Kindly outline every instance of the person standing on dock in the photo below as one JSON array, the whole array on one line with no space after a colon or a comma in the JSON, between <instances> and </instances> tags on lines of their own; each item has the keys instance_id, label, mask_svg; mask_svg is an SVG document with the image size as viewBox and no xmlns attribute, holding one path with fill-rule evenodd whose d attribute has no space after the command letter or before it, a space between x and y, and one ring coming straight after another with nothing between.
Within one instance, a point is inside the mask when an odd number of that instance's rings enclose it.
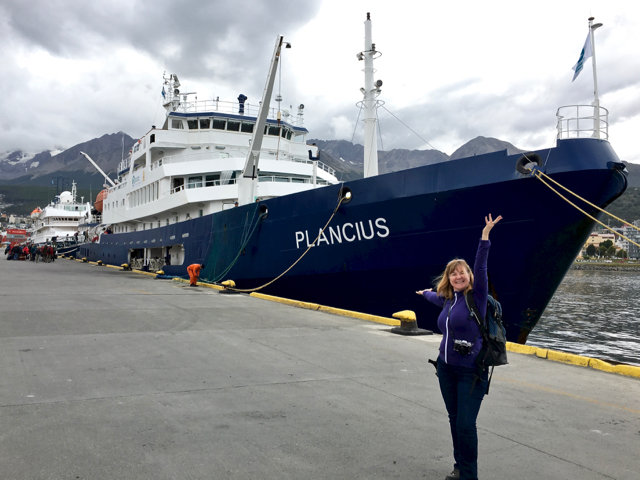
<instances>
[{"instance_id":1,"label":"person standing on dock","mask_svg":"<svg viewBox=\"0 0 640 480\"><path fill-rule=\"evenodd\" d=\"M476 422L480 407L488 386L488 370L483 370L480 381L474 382L474 374L476 370L475 360L482 347L482 335L476 322L472 320L471 314L464 297L468 291L472 291L474 299L482 317L486 315L488 296L487 260L490 246L489 232L503 218L499 215L494 221L490 213L485 219L485 226L478 246L473 273L465 260L455 259L449 262L445 270L437 281L436 293L429 289L415 292L443 309L438 319L438 328L444 333L437 361L437 374L442 395L448 413L454 450L454 470L445 479L477 480L478 440Z\"/></svg>"},{"instance_id":2,"label":"person standing on dock","mask_svg":"<svg viewBox=\"0 0 640 480\"><path fill-rule=\"evenodd\" d=\"M196 287L200 272L205 266L204 264L193 264L186 268L190 278L190 287Z\"/></svg>"}]
</instances>

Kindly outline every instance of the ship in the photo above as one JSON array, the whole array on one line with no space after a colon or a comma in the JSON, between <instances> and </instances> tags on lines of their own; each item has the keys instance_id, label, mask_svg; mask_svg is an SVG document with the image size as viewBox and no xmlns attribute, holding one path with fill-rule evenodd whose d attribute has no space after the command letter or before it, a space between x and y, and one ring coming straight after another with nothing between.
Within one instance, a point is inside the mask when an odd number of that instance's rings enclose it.
<instances>
[{"instance_id":1,"label":"ship","mask_svg":"<svg viewBox=\"0 0 640 480\"><path fill-rule=\"evenodd\" d=\"M58 194L44 209L36 208L31 214L33 225L30 242L37 245L56 244L57 252L61 254L73 254L84 240L84 236L79 237L78 227L80 223L85 223L93 218L91 202L78 202L76 184L74 180L71 191L65 190Z\"/></svg>"},{"instance_id":2,"label":"ship","mask_svg":"<svg viewBox=\"0 0 640 480\"><path fill-rule=\"evenodd\" d=\"M625 168L608 141L608 112L601 106L559 108L556 146L515 155L502 151L437 163L379 175L376 147L376 111L383 82L374 78L373 62L380 54L372 40L370 15L366 17L364 50L356 55L364 64L365 87L361 89L365 136L364 179L339 183L336 172L322 162L322 154L315 145L307 145L303 104L295 111L280 108L281 94L276 95L277 108L270 108L276 69L287 43L278 35L260 106L246 104L245 94L229 104L216 100L191 101L190 94L180 93L177 75L165 76L162 93L167 116L161 128L154 127L139 138L102 194L102 223L90 226L94 241L80 245L76 257L111 264L162 272L164 276L185 276L188 264L205 264L200 279L214 283L232 279L240 291L255 289L262 293L388 317L401 310L414 310L421 328L437 331L438 310L414 292L429 287L452 258L465 258L472 264L487 213L505 218L492 232L489 274L492 294L502 303L508 340L524 344L595 225L594 220L584 215L531 174L540 172L602 209L621 195L627 187ZM597 219L602 213L588 204L585 211Z\"/></svg>"}]
</instances>

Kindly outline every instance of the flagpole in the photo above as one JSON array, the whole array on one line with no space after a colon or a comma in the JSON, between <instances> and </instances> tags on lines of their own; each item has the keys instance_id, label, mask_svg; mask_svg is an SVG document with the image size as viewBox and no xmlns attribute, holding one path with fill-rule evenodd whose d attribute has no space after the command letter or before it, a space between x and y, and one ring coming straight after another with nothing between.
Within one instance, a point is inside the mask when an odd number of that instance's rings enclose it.
<instances>
[{"instance_id":1,"label":"flagpole","mask_svg":"<svg viewBox=\"0 0 640 480\"><path fill-rule=\"evenodd\" d=\"M593 24L594 17L589 17L589 32L591 45L593 74L594 80L594 100L593 104L594 108L594 124L595 130L594 134L596 138L600 138L600 111L598 91L597 81L596 62L595 46L594 31L598 28L602 26L602 23Z\"/></svg>"}]
</instances>

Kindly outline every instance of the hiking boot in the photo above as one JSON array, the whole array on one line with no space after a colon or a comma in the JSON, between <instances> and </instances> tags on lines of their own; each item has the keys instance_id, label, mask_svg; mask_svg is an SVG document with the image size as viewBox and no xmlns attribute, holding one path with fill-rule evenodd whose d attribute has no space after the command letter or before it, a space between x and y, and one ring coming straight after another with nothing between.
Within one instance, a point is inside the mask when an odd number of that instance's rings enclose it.
<instances>
[{"instance_id":1,"label":"hiking boot","mask_svg":"<svg viewBox=\"0 0 640 480\"><path fill-rule=\"evenodd\" d=\"M445 480L459 480L460 478L460 472L458 469L454 468L454 469L450 474L446 476Z\"/></svg>"}]
</instances>

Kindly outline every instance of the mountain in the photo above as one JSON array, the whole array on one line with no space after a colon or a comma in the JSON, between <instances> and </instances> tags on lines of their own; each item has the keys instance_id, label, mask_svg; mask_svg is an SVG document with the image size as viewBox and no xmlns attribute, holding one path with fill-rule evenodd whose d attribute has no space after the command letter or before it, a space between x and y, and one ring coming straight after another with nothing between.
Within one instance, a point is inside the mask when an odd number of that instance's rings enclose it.
<instances>
[{"instance_id":1,"label":"mountain","mask_svg":"<svg viewBox=\"0 0 640 480\"><path fill-rule=\"evenodd\" d=\"M7 153L0 155L0 178L3 184L33 184L32 181L45 176L58 175L68 176L67 173L74 172L83 172L93 174L97 171L80 152L84 151L108 174L114 174L118 164L122 160L123 150L127 153L136 141L124 133L120 132L113 134L106 134L101 137L81 143L61 152L46 151L33 155L19 151Z\"/></svg>"},{"instance_id":2,"label":"mountain","mask_svg":"<svg viewBox=\"0 0 640 480\"><path fill-rule=\"evenodd\" d=\"M13 203L16 208L26 210L34 208L35 198L31 196L38 194L38 204L47 203L41 199L54 197L56 184L59 190L71 188L64 182L76 181L80 195L93 198L102 188L104 179L79 152L84 150L112 178L122 157L124 136L124 151L128 152L136 140L121 132L115 134L110 134L79 144L61 152L45 151L34 155L18 151L0 155L0 194L6 194L6 203ZM466 157L505 150L509 155L526 152L507 142L493 138L479 136L466 143L449 156L437 150L416 150L396 149L388 151L378 151L380 174ZM363 177L364 146L343 140L316 140L308 141L320 148L320 161L336 170L337 178L342 181L356 180ZM629 187L640 186L640 165L627 163ZM628 192L616 203L623 204L632 188ZM25 186L25 188L6 188L1 185ZM27 187L35 188L34 192L28 193Z\"/></svg>"},{"instance_id":3,"label":"mountain","mask_svg":"<svg viewBox=\"0 0 640 480\"><path fill-rule=\"evenodd\" d=\"M508 155L527 152L517 148L508 142L489 137L478 136L457 149L453 153L450 158L452 160L468 157L476 155L490 153L498 151L507 150Z\"/></svg>"},{"instance_id":4,"label":"mountain","mask_svg":"<svg viewBox=\"0 0 640 480\"><path fill-rule=\"evenodd\" d=\"M510 154L521 153L526 151L517 148L508 142L489 137L478 136L457 149L451 156L437 150L416 150L396 149L388 151L378 151L379 165L379 174L387 173L469 156L505 150ZM353 144L347 141L341 140L326 141L314 139L307 143L318 145L321 151L320 161L335 169L338 173L338 179L346 181L363 178L363 168L364 146L357 144Z\"/></svg>"}]
</instances>

